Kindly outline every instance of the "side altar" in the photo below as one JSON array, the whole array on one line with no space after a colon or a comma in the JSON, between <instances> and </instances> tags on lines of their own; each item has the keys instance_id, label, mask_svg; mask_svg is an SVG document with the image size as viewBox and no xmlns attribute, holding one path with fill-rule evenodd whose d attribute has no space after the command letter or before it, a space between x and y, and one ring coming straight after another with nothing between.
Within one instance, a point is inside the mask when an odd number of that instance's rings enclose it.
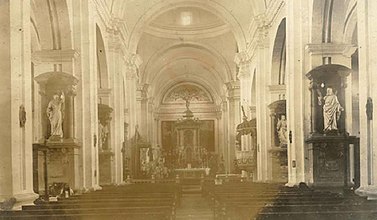
<instances>
[{"instance_id":1,"label":"side altar","mask_svg":"<svg viewBox=\"0 0 377 220\"><path fill-rule=\"evenodd\" d=\"M74 99L76 95L76 87L78 83L78 79L71 74L63 72L47 72L37 76L33 79L38 83L39 93L38 100L40 112L40 139L33 144L33 182L35 191L46 190L45 185L55 182L61 182L68 183L70 187L74 188L77 181L74 174L78 166L77 162L78 160L79 143L75 137L74 126L74 118L75 112L74 103Z\"/></svg>"},{"instance_id":2,"label":"side altar","mask_svg":"<svg viewBox=\"0 0 377 220\"><path fill-rule=\"evenodd\" d=\"M308 166L307 172L312 174L309 182L316 186L342 186L345 188L358 187L360 183L360 177L359 138L355 136L350 136L346 129L346 96L347 78L351 70L341 65L327 64L318 67L312 70L306 75L310 81L311 99L311 125L312 131L305 141L307 144L306 155Z\"/></svg>"}]
</instances>

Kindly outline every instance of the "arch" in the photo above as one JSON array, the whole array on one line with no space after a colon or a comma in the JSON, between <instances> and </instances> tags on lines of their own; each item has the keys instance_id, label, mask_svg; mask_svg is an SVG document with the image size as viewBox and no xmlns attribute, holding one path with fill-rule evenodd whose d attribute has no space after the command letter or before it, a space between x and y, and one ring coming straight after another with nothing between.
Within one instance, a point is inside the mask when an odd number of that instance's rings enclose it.
<instances>
[{"instance_id":1,"label":"arch","mask_svg":"<svg viewBox=\"0 0 377 220\"><path fill-rule=\"evenodd\" d=\"M168 62L163 65L159 70L155 71L155 75L153 77L150 81L150 84L154 84L153 83L160 78L165 78L162 80L166 80L166 77L161 77L161 75L169 69L170 69L176 65L173 64L180 62L181 61L195 61L195 65L196 64L204 68L209 73L211 73L216 80L216 82L223 83L225 83L221 77L220 78L220 73L217 72L213 67L206 63L201 60L190 57L184 57L182 58L178 58L174 60ZM181 73L177 73L179 72L175 73L177 76L180 75L186 74L189 72ZM196 74L196 72L190 72L191 74L189 75ZM170 78L175 76L170 75L169 78ZM205 78L202 74L203 79L205 79ZM176 66L180 66L178 65L177 65Z\"/></svg>"},{"instance_id":2,"label":"arch","mask_svg":"<svg viewBox=\"0 0 377 220\"><path fill-rule=\"evenodd\" d=\"M175 92L179 92L179 88L180 89L183 87L187 87L185 88L193 90L199 94L200 93L202 100L198 100L201 98L199 97L196 101L199 103L213 103L213 98L211 93L204 87L200 84L191 82L179 82L181 83L177 83L169 89L162 95L160 103L163 104L167 104L176 103L176 100L174 101L168 99L171 99L173 95L172 93Z\"/></svg>"},{"instance_id":3,"label":"arch","mask_svg":"<svg viewBox=\"0 0 377 220\"><path fill-rule=\"evenodd\" d=\"M348 7L344 22L344 26L343 33L344 33L343 38L344 43L348 43L353 44L355 43L355 31L357 37L357 1L355 0L351 0L348 6Z\"/></svg>"},{"instance_id":4,"label":"arch","mask_svg":"<svg viewBox=\"0 0 377 220\"><path fill-rule=\"evenodd\" d=\"M158 104L162 103L163 97L167 94L170 89L176 85L182 84L185 83L191 83L197 85L199 85L199 87L203 88L210 94L212 98L214 103L220 103L221 101L221 94L219 88L216 88L212 85L205 81L201 78L196 76L192 76L189 81L186 78L182 77L178 77L166 82L165 84L160 86L156 88L152 88L151 92L154 92L152 93L157 95L155 96L156 100L159 100Z\"/></svg>"},{"instance_id":5,"label":"arch","mask_svg":"<svg viewBox=\"0 0 377 220\"><path fill-rule=\"evenodd\" d=\"M256 106L256 69L254 69L254 72L252 78L251 89L250 93L251 91L251 96L250 105L252 106Z\"/></svg>"},{"instance_id":6,"label":"arch","mask_svg":"<svg viewBox=\"0 0 377 220\"><path fill-rule=\"evenodd\" d=\"M286 56L286 18L283 18L279 25L274 42L273 52L272 53L271 80L272 84L284 85L285 84Z\"/></svg>"},{"instance_id":7,"label":"arch","mask_svg":"<svg viewBox=\"0 0 377 220\"><path fill-rule=\"evenodd\" d=\"M236 18L223 6L215 1L211 1L191 0L190 1L184 0L165 0L167 1L157 3L149 8L145 14L141 16L132 30L130 34L129 42L128 42L130 53L137 53L137 47L145 26L148 23L161 14L170 10L177 7L200 7L213 13L219 17L224 19L226 23L230 24L232 30L236 40L238 47L240 51L246 50L246 39L245 34L242 29Z\"/></svg>"},{"instance_id":8,"label":"arch","mask_svg":"<svg viewBox=\"0 0 377 220\"><path fill-rule=\"evenodd\" d=\"M32 26L36 33L38 37L41 49L49 49L47 50L56 49L72 49L72 29L70 21L70 15L68 9L67 1L63 0L59 1L31 1L31 22Z\"/></svg>"},{"instance_id":9,"label":"arch","mask_svg":"<svg viewBox=\"0 0 377 220\"><path fill-rule=\"evenodd\" d=\"M159 59L163 59L162 56L164 54L168 55L170 51L188 48L193 48L207 52L212 55L219 62L223 64L226 72L225 71L225 76L224 80L229 82L232 78L232 74L231 69L226 60L216 49L204 44L195 42L187 42L183 43L175 42L174 43L167 45L154 53L146 63L144 69L142 76L141 81L146 83L152 79L148 77L150 76L148 75L149 71L150 73L154 63L160 63L156 61ZM170 64L173 61L169 60Z\"/></svg>"},{"instance_id":10,"label":"arch","mask_svg":"<svg viewBox=\"0 0 377 220\"><path fill-rule=\"evenodd\" d=\"M96 25L96 44L97 65L97 69L98 79L97 78L98 85L97 83L98 88L108 88L109 86L109 81L107 64L106 53L105 47L101 31L98 25Z\"/></svg>"},{"instance_id":11,"label":"arch","mask_svg":"<svg viewBox=\"0 0 377 220\"><path fill-rule=\"evenodd\" d=\"M218 73L210 67L206 66L198 60L195 60L197 64L202 66L207 72L212 74L202 74L198 72L194 72L187 75L187 73L183 73L173 72L174 75L166 75L167 73L171 71L172 63L177 62L181 61L180 60L176 60L171 63L168 63L162 67L158 72L157 70L155 76L151 82L152 88L156 87L159 88L171 81L177 79L183 79L187 81L188 80L198 79L199 82L204 81L208 83L211 87L216 88L217 85L221 85L225 83L219 78ZM165 73L166 77L157 77L163 75L161 74ZM180 65L175 65L178 66Z\"/></svg>"},{"instance_id":12,"label":"arch","mask_svg":"<svg viewBox=\"0 0 377 220\"><path fill-rule=\"evenodd\" d=\"M348 6L344 0L313 0L312 11L312 19L311 21L312 25L311 29L312 43L328 43L332 42L341 43L343 42L343 30Z\"/></svg>"}]
</instances>

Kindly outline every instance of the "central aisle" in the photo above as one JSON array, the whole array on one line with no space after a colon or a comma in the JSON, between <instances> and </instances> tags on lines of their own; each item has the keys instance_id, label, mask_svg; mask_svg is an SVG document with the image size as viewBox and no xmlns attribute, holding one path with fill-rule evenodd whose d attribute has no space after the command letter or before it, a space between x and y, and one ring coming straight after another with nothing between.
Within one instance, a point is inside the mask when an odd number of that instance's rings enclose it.
<instances>
[{"instance_id":1,"label":"central aisle","mask_svg":"<svg viewBox=\"0 0 377 220\"><path fill-rule=\"evenodd\" d=\"M182 196L181 205L176 210L176 219L179 220L212 220L214 219L213 214L213 212L210 207L209 202L208 200L204 198L199 193L196 193L192 194L183 194Z\"/></svg>"}]
</instances>

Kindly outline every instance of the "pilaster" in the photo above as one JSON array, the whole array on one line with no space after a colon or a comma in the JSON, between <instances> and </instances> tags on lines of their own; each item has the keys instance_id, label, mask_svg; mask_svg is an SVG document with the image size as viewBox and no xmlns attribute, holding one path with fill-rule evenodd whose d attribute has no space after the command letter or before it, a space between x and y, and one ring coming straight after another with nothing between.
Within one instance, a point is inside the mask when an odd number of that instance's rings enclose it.
<instances>
[{"instance_id":1,"label":"pilaster","mask_svg":"<svg viewBox=\"0 0 377 220\"><path fill-rule=\"evenodd\" d=\"M375 40L377 37L377 25L375 21L377 18L374 12L377 8L377 2L373 1L359 1L357 6L358 22L358 41L359 45L358 49L359 55L359 85L364 85L359 87L359 98L360 120L360 179L361 177L360 187L356 192L362 196L366 196L370 199L377 199L377 153L377 112L375 109L377 99L377 95L374 88L377 82L377 78L375 75L375 71L377 68L377 58L375 54L377 47Z\"/></svg>"},{"instance_id":2,"label":"pilaster","mask_svg":"<svg viewBox=\"0 0 377 220\"><path fill-rule=\"evenodd\" d=\"M309 124L310 118L309 112L310 108L310 103L306 100L310 100L310 94L305 80L303 80L303 73L305 73L304 50L304 46L308 43L309 35L309 25L307 25L310 18L308 17L309 11L309 7L307 2L299 1L300 2L287 1L287 39L286 43L287 53L286 58L287 56L287 86L286 94L287 104L287 124L289 136L289 140L287 148L288 160L288 185L291 186L296 185L301 182L305 182L305 146L304 139L306 134L305 131L305 125Z\"/></svg>"},{"instance_id":3,"label":"pilaster","mask_svg":"<svg viewBox=\"0 0 377 220\"><path fill-rule=\"evenodd\" d=\"M227 145L228 151L225 159L227 166L229 172L233 172L234 167L235 153L236 141L235 137L236 135L236 126L241 122L240 117L241 112L239 103L240 101L240 82L238 81L231 81L226 84L227 88L228 110L228 119L227 123L228 135L228 143Z\"/></svg>"},{"instance_id":4,"label":"pilaster","mask_svg":"<svg viewBox=\"0 0 377 220\"><path fill-rule=\"evenodd\" d=\"M30 28L30 1L14 0L16 1L3 1L0 5L0 22L1 26L0 37L0 48L2 52L0 56L0 69L2 73L0 76L0 103L3 107L0 110L0 117L3 127L0 132L0 138L2 142L0 147L2 157L0 163L0 202L6 201L12 198L16 199L15 209L24 204L31 204L38 196L33 192L32 147L32 107L31 86L32 82L30 66L31 61Z\"/></svg>"}]
</instances>

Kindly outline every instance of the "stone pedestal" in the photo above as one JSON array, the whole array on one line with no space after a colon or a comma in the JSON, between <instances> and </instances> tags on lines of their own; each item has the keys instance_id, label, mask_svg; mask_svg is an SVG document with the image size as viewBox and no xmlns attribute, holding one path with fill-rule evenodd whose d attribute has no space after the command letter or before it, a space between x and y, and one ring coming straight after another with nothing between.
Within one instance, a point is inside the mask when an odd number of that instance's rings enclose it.
<instances>
[{"instance_id":1,"label":"stone pedestal","mask_svg":"<svg viewBox=\"0 0 377 220\"><path fill-rule=\"evenodd\" d=\"M359 139L353 136L335 135L330 136L328 135L313 135L305 141L309 144L308 155L308 164L312 171L312 183L316 186L342 186L346 188L353 186L358 186L360 181L359 166ZM350 164L350 152L352 148L354 159L354 163ZM351 166L355 172L353 176L351 176Z\"/></svg>"},{"instance_id":2,"label":"stone pedestal","mask_svg":"<svg viewBox=\"0 0 377 220\"><path fill-rule=\"evenodd\" d=\"M272 159L272 177L273 181L286 183L288 180L288 167L287 148L277 147L271 147L273 148L268 151L271 155Z\"/></svg>"},{"instance_id":3,"label":"stone pedestal","mask_svg":"<svg viewBox=\"0 0 377 220\"><path fill-rule=\"evenodd\" d=\"M47 141L46 144L49 150L48 153L48 159L47 164L48 162L49 177L48 179L49 183L58 182L63 182L68 183L70 187L73 187L75 183L75 167L74 163L75 159L75 149L80 146L73 140L66 139L61 141Z\"/></svg>"},{"instance_id":4,"label":"stone pedestal","mask_svg":"<svg viewBox=\"0 0 377 220\"><path fill-rule=\"evenodd\" d=\"M99 181L100 185L104 185L111 184L112 182L112 164L114 153L110 151L103 151L99 152Z\"/></svg>"},{"instance_id":5,"label":"stone pedestal","mask_svg":"<svg viewBox=\"0 0 377 220\"><path fill-rule=\"evenodd\" d=\"M42 151L47 151L47 185L50 185L55 182L61 182L68 183L70 187L74 188L75 184L75 164L75 157L79 156L75 152L79 146L75 140L67 139L63 139L59 141L53 141L49 140L45 142L47 143L34 144L34 166L33 170L34 180L34 184L39 184L35 187L38 191L45 188L45 178L44 180L45 172L45 159L43 153L38 153Z\"/></svg>"}]
</instances>

